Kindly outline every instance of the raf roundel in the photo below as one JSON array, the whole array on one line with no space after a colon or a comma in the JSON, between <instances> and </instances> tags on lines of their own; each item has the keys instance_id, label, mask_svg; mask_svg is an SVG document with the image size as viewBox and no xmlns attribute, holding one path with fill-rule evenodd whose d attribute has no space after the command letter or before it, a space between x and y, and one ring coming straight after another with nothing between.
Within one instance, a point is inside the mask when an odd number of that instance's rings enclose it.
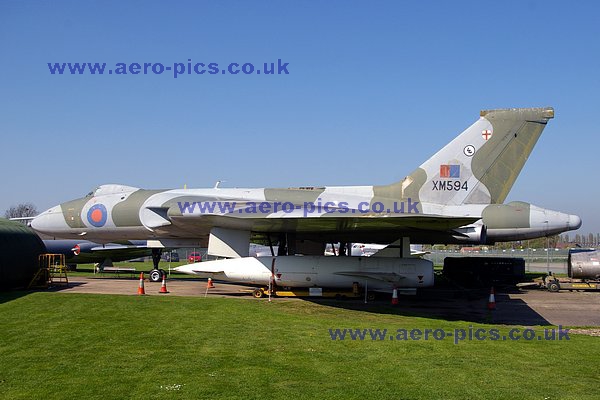
<instances>
[{"instance_id":1,"label":"raf roundel","mask_svg":"<svg viewBox=\"0 0 600 400\"><path fill-rule=\"evenodd\" d=\"M90 224L95 227L101 227L105 225L107 218L107 211L105 206L101 204L94 204L89 210L87 214L87 219Z\"/></svg>"}]
</instances>

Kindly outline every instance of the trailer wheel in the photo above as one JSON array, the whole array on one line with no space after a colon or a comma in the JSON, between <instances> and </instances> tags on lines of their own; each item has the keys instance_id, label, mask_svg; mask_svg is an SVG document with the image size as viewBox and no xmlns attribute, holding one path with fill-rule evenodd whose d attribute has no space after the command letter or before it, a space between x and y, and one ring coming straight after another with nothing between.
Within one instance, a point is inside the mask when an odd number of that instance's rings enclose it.
<instances>
[{"instance_id":1,"label":"trailer wheel","mask_svg":"<svg viewBox=\"0 0 600 400\"><path fill-rule=\"evenodd\" d=\"M264 293L263 289L259 288L257 289L255 289L252 294L253 294L253 297L258 298L262 298L264 295Z\"/></svg>"},{"instance_id":2,"label":"trailer wheel","mask_svg":"<svg viewBox=\"0 0 600 400\"><path fill-rule=\"evenodd\" d=\"M560 286L558 282L554 281L552 282L550 282L547 287L549 292L557 292L560 290Z\"/></svg>"}]
</instances>

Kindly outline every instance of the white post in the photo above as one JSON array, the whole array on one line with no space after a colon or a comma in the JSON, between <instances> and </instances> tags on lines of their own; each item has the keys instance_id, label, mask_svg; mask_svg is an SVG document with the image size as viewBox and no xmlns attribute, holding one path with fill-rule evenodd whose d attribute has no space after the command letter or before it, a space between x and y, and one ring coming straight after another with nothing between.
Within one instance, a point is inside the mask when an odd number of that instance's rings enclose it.
<instances>
[{"instance_id":1,"label":"white post","mask_svg":"<svg viewBox=\"0 0 600 400\"><path fill-rule=\"evenodd\" d=\"M547 237L546 246L547 269L548 276L550 273L550 267L549 250L549 237Z\"/></svg>"},{"instance_id":2,"label":"white post","mask_svg":"<svg viewBox=\"0 0 600 400\"><path fill-rule=\"evenodd\" d=\"M269 282L268 291L269 292L268 301L271 302L271 297L272 287L273 279L272 276Z\"/></svg>"}]
</instances>

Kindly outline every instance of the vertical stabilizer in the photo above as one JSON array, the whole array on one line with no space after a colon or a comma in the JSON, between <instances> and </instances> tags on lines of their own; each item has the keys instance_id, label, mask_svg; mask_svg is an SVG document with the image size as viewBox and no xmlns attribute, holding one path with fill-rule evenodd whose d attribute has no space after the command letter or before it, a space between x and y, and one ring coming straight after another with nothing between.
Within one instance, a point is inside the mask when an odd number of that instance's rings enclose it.
<instances>
[{"instance_id":1,"label":"vertical stabilizer","mask_svg":"<svg viewBox=\"0 0 600 400\"><path fill-rule=\"evenodd\" d=\"M554 111L551 107L539 108L485 110L480 112L480 119L464 131L447 145L424 163L399 185L411 187L413 182L419 182L418 197L419 201L445 205L478 204L494 204L503 203L548 121L554 117Z\"/></svg>"}]
</instances>

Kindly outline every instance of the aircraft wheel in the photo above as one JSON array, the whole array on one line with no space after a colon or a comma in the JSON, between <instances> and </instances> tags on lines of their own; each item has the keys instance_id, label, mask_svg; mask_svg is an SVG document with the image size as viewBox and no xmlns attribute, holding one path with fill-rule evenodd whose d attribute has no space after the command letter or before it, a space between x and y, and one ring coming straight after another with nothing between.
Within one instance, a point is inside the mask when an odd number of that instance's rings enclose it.
<instances>
[{"instance_id":1,"label":"aircraft wheel","mask_svg":"<svg viewBox=\"0 0 600 400\"><path fill-rule=\"evenodd\" d=\"M259 289L255 289L252 294L253 294L253 297L258 298L262 298L264 296L264 292L263 289L257 288Z\"/></svg>"},{"instance_id":2,"label":"aircraft wheel","mask_svg":"<svg viewBox=\"0 0 600 400\"><path fill-rule=\"evenodd\" d=\"M550 282L547 287L549 292L557 292L560 290L560 286L558 282Z\"/></svg>"},{"instance_id":3,"label":"aircraft wheel","mask_svg":"<svg viewBox=\"0 0 600 400\"><path fill-rule=\"evenodd\" d=\"M373 301L377 298L376 297L375 293L373 293L369 292L367 296L367 298L369 301Z\"/></svg>"},{"instance_id":4,"label":"aircraft wheel","mask_svg":"<svg viewBox=\"0 0 600 400\"><path fill-rule=\"evenodd\" d=\"M151 282L161 282L162 280L162 274L161 270L155 269L153 269L149 274L149 278Z\"/></svg>"},{"instance_id":5,"label":"aircraft wheel","mask_svg":"<svg viewBox=\"0 0 600 400\"><path fill-rule=\"evenodd\" d=\"M162 281L162 276L165 276L166 278L167 274L166 271L163 269L158 270L160 271L161 275L161 279Z\"/></svg>"}]
</instances>

